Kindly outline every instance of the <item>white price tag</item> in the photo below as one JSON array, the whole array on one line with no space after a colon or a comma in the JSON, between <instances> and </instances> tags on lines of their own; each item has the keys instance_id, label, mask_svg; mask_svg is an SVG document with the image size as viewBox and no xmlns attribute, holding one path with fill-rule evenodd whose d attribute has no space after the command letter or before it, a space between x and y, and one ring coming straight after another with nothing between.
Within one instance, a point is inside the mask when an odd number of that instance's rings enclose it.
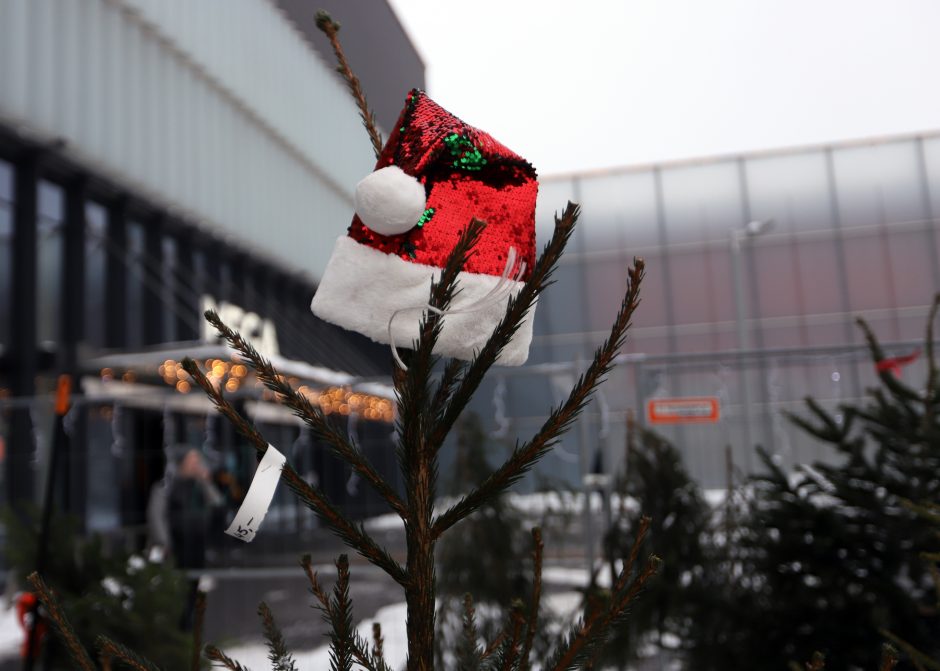
<instances>
[{"instance_id":1,"label":"white price tag","mask_svg":"<svg viewBox=\"0 0 940 671\"><path fill-rule=\"evenodd\" d=\"M251 542L260 526L268 510L276 489L286 458L270 444L259 464L246 496L234 519L225 533L246 542Z\"/></svg>"}]
</instances>

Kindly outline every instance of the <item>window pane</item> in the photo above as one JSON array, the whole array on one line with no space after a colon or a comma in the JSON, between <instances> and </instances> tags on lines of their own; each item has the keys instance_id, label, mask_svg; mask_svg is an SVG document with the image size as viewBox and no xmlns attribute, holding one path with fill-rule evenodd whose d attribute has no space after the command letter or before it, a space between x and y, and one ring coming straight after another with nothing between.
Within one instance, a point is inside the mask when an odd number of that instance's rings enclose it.
<instances>
[{"instance_id":1,"label":"window pane","mask_svg":"<svg viewBox=\"0 0 940 671\"><path fill-rule=\"evenodd\" d=\"M93 346L100 347L105 346L105 277L108 253L107 242L107 214L105 208L97 203L88 202L85 209L86 225L85 246L84 341Z\"/></svg>"},{"instance_id":2,"label":"window pane","mask_svg":"<svg viewBox=\"0 0 940 671\"><path fill-rule=\"evenodd\" d=\"M738 165L734 162L727 161L704 165L670 168L662 171L662 187L667 237L669 246L688 243L698 245L706 241L727 241L730 230L744 226Z\"/></svg>"},{"instance_id":3,"label":"window pane","mask_svg":"<svg viewBox=\"0 0 940 671\"><path fill-rule=\"evenodd\" d=\"M649 248L658 249L659 242L658 219L656 210L654 177L650 171L588 177L580 181L580 195L582 203L582 214L580 226L585 232L585 249L589 252L608 252L614 250L626 250L626 257L646 254Z\"/></svg>"},{"instance_id":4,"label":"window pane","mask_svg":"<svg viewBox=\"0 0 940 671\"><path fill-rule=\"evenodd\" d=\"M13 224L12 187L12 167L4 161L0 161L0 351L9 346L9 342L11 334L10 327L13 320L11 312L12 282L12 228Z\"/></svg>"},{"instance_id":5,"label":"window pane","mask_svg":"<svg viewBox=\"0 0 940 671\"><path fill-rule=\"evenodd\" d=\"M143 292L145 275L143 267L144 251L144 230L139 222L131 222L127 228L127 280L126 291L127 339L126 346L133 348L140 347L143 342Z\"/></svg>"},{"instance_id":6,"label":"window pane","mask_svg":"<svg viewBox=\"0 0 940 671\"><path fill-rule=\"evenodd\" d=\"M38 208L37 245L38 249L37 288L37 332L39 343L49 345L58 342L60 335L61 312L62 270L64 264L62 227L64 216L64 193L60 187L49 182L41 181L38 188Z\"/></svg>"},{"instance_id":7,"label":"window pane","mask_svg":"<svg viewBox=\"0 0 940 671\"><path fill-rule=\"evenodd\" d=\"M177 242L174 238L167 236L162 239L163 274L162 285L161 308L163 312L163 342L173 342L178 340L177 327L177 314L181 307L176 298L177 294L181 292L178 288L176 275L178 263L177 252Z\"/></svg>"}]
</instances>

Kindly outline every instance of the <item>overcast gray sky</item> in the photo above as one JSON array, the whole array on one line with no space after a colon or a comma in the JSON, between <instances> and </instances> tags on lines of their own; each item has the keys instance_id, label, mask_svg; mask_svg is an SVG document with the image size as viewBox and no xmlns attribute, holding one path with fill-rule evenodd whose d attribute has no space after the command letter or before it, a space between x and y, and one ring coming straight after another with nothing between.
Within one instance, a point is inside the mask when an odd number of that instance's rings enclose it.
<instances>
[{"instance_id":1,"label":"overcast gray sky","mask_svg":"<svg viewBox=\"0 0 940 671\"><path fill-rule=\"evenodd\" d=\"M426 61L430 95L462 119L485 130L531 161L543 175L597 168L908 132L940 129L940 0L652 0L559 2L554 0L391 0L392 5Z\"/></svg>"}]
</instances>

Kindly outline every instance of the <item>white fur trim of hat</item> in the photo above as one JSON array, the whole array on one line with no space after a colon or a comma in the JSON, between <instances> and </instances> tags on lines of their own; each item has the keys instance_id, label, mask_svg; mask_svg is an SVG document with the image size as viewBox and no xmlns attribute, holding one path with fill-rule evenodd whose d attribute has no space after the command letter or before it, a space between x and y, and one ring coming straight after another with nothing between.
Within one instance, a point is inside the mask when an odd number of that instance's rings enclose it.
<instances>
[{"instance_id":1,"label":"white fur trim of hat","mask_svg":"<svg viewBox=\"0 0 940 671\"><path fill-rule=\"evenodd\" d=\"M392 321L392 334L397 346L410 347L419 334L420 317L428 301L431 281L440 276L441 268L410 262L359 243L345 235L338 239L311 305L312 312L324 320L363 334L380 343L389 344L389 322L397 311L405 311ZM451 306L455 313L443 315L443 326L434 351L438 355L469 359L484 346L504 314L509 295L514 295L524 287L524 282L508 280L512 289L501 299L465 313L460 312L461 306L473 304L488 295L501 279L497 276L463 272L458 275L458 293ZM532 337L532 309L514 336L503 350L497 362L502 365L517 366L525 363Z\"/></svg>"}]
</instances>

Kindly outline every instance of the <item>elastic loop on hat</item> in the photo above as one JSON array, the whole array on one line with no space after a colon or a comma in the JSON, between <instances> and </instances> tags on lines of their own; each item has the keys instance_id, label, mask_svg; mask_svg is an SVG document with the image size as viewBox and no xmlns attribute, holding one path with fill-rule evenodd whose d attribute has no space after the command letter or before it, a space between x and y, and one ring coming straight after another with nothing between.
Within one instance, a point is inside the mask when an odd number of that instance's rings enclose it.
<instances>
[{"instance_id":1,"label":"elastic loop on hat","mask_svg":"<svg viewBox=\"0 0 940 671\"><path fill-rule=\"evenodd\" d=\"M512 284L521 280L527 267L524 261L520 263L518 269L512 275L511 282L509 277L515 267L518 254L515 247L509 247L506 264L498 282L488 293L479 299L465 306L454 308L442 309L426 304L401 308L393 312L388 321L388 334L391 353L396 365L404 371L409 370L398 354L393 333L393 322L400 313L414 311L428 311L443 317L448 315L472 313L486 308L493 304L504 300L512 290Z\"/></svg>"}]
</instances>

